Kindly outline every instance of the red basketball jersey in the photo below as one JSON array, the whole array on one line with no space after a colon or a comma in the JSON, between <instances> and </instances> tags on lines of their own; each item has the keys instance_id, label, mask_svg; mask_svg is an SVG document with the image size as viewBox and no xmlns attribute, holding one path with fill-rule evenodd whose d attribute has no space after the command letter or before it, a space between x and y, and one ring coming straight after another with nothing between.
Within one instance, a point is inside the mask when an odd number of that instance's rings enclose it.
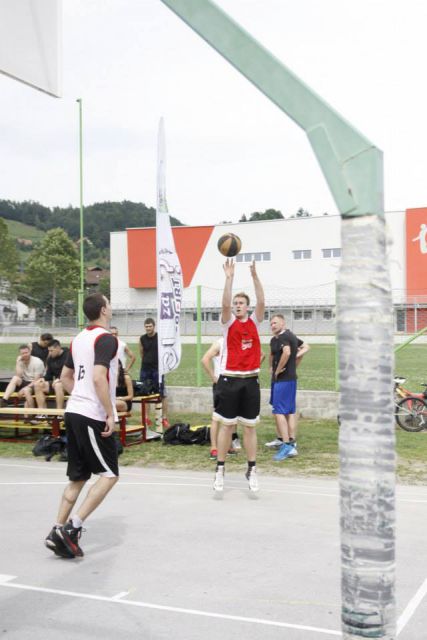
<instances>
[{"instance_id":1,"label":"red basketball jersey","mask_svg":"<svg viewBox=\"0 0 427 640\"><path fill-rule=\"evenodd\" d=\"M258 329L259 323L254 315L244 321L239 320L233 315L228 323L223 326L224 342L221 355L220 372L223 375L255 375L259 372L260 368L261 349Z\"/></svg>"}]
</instances>

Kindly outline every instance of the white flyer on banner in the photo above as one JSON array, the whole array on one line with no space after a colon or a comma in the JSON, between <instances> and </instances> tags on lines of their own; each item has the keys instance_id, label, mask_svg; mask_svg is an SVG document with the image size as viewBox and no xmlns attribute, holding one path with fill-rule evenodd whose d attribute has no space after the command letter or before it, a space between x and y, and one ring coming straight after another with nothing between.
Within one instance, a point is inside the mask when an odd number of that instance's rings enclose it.
<instances>
[{"instance_id":1,"label":"white flyer on banner","mask_svg":"<svg viewBox=\"0 0 427 640\"><path fill-rule=\"evenodd\" d=\"M159 123L158 145L157 201L156 224L156 249L157 271L157 322L158 344L159 377L177 368L181 359L180 318L183 288L183 283L181 267L175 247L166 200L165 177L165 144L163 118Z\"/></svg>"}]
</instances>

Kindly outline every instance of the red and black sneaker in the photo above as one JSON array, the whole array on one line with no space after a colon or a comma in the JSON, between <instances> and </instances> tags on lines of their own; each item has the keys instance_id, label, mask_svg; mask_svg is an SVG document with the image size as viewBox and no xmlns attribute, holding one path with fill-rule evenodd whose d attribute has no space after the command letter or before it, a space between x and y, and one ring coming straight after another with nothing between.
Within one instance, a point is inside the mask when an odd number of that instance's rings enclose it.
<instances>
[{"instance_id":1,"label":"red and black sneaker","mask_svg":"<svg viewBox=\"0 0 427 640\"><path fill-rule=\"evenodd\" d=\"M84 552L79 545L79 540L81 536L82 531L82 527L74 527L71 520L63 526L58 529L58 533L68 551L70 551L74 556L79 557L84 556Z\"/></svg>"},{"instance_id":2,"label":"red and black sneaker","mask_svg":"<svg viewBox=\"0 0 427 640\"><path fill-rule=\"evenodd\" d=\"M70 559L75 557L74 553L68 550L58 532L59 527L54 526L45 539L44 543L47 548L54 552L57 556Z\"/></svg>"}]
</instances>

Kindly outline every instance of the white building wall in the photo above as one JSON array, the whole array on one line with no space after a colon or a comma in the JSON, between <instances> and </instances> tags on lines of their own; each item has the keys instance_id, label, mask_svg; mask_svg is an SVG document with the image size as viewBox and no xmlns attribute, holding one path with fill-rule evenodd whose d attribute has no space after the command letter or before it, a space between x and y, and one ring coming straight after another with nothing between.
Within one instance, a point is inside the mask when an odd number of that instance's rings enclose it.
<instances>
[{"instance_id":1,"label":"white building wall","mask_svg":"<svg viewBox=\"0 0 427 640\"><path fill-rule=\"evenodd\" d=\"M270 252L272 261L262 261L255 263L265 289L267 304L272 306L325 304L333 305L335 301L335 284L340 263L340 258L323 258L322 249L341 247L341 216L313 217L219 225L215 227L191 282L184 292L184 306L196 306L196 285L202 285L202 306L220 307L224 278L222 266L225 259L218 251L217 242L220 236L229 231L237 235L242 239L242 253ZM156 307L156 289L131 289L128 285L127 235L124 231L111 233L111 302L115 309L147 309ZM405 289L405 212L392 212L386 214L392 288L396 302ZM254 294L248 263L237 262L233 290L244 290L252 298ZM293 250L311 250L311 260L294 260Z\"/></svg>"}]
</instances>

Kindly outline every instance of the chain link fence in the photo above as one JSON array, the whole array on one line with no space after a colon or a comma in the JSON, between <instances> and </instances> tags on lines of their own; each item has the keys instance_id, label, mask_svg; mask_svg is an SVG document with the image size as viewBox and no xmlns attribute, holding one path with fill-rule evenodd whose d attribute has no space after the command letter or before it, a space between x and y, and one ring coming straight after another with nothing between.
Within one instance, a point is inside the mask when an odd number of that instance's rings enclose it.
<instances>
[{"instance_id":1,"label":"chain link fence","mask_svg":"<svg viewBox=\"0 0 427 640\"><path fill-rule=\"evenodd\" d=\"M265 321L261 329L264 336L269 334L268 322L275 313L281 313L286 316L287 326L298 335L316 335L335 336L335 282L329 282L325 284L302 288L278 287L265 284L265 294L266 302ZM2 299L0 295L0 337L11 339L17 337L33 338L46 331L62 336L75 335L78 325L75 302L63 305L61 315L52 315L52 304L45 300L42 308L31 307L16 300ZM148 317L157 317L156 290L125 289L111 288L111 299L113 310L113 322L124 336L139 336L143 331L144 320ZM201 335L212 336L218 335L222 295L222 287L215 288L205 287L186 287L183 292L180 328L182 336L194 336L197 332L197 301L199 293L201 300ZM411 298L409 303L405 290L393 290L395 332L399 334L412 334L427 326L427 296L418 296ZM255 298L253 288L250 283L245 289L254 304Z\"/></svg>"}]
</instances>

